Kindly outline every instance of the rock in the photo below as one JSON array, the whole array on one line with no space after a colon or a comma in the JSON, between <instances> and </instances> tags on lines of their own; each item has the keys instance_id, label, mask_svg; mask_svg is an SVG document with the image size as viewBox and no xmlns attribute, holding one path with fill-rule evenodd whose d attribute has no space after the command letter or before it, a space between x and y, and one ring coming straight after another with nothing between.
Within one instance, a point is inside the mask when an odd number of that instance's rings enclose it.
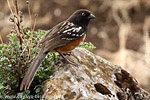
<instances>
[{"instance_id":1,"label":"rock","mask_svg":"<svg viewBox=\"0 0 150 100\"><path fill-rule=\"evenodd\" d=\"M113 64L98 56L97 56L89 51L82 48L76 48L76 49L72 51L72 56L68 56L67 58L72 61L79 65L78 67L70 65L66 65L59 67L55 67L55 71L53 75L50 79L45 81L42 86L44 94L43 95L43 99L41 100L150 100L150 94L139 87L138 83L127 71L123 70L120 66L114 65Z\"/></svg>"}]
</instances>

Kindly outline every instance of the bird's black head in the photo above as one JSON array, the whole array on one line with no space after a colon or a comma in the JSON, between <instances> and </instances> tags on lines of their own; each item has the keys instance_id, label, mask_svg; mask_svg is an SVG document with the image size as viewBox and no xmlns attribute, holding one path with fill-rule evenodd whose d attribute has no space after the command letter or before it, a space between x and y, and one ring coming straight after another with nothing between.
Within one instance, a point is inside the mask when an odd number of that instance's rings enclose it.
<instances>
[{"instance_id":1,"label":"bird's black head","mask_svg":"<svg viewBox=\"0 0 150 100\"><path fill-rule=\"evenodd\" d=\"M89 10L83 9L81 9L76 11L71 15L72 16L67 19L77 25L81 25L82 27L87 28L88 24L91 19L95 19L96 18Z\"/></svg>"}]
</instances>

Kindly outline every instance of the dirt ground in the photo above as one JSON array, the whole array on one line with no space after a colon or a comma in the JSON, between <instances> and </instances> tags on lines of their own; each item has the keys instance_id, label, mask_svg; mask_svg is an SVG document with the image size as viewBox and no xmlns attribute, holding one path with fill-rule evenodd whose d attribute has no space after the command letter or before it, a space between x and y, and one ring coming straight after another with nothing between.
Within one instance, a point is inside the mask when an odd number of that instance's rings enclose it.
<instances>
[{"instance_id":1,"label":"dirt ground","mask_svg":"<svg viewBox=\"0 0 150 100\"><path fill-rule=\"evenodd\" d=\"M86 41L93 43L96 47L94 53L101 56L115 64L119 64L125 69L129 71L138 81L142 87L146 90L150 92L150 40L149 36L150 22L150 0L29 0L29 5L31 10L32 18L32 22L34 22L34 14L38 14L37 22L35 31L39 29L47 30L51 28L58 23L64 20L72 14L75 10L84 8L90 10L96 17L96 19L92 21L89 26L88 33ZM7 34L9 34L13 26L13 25L9 20L10 14L10 10L8 6L7 0L0 0L0 33L2 36L5 43L9 42L8 41ZM31 27L31 22L29 16L28 9L28 5L26 4L26 0L18 0L19 10L23 12L23 23L22 23L24 27Z\"/></svg>"}]
</instances>

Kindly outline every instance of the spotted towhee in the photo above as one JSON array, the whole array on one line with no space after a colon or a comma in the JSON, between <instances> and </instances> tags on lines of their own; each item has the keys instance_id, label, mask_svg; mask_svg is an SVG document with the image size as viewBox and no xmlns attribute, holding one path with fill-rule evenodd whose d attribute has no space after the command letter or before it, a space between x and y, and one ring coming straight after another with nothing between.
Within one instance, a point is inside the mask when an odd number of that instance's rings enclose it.
<instances>
[{"instance_id":1,"label":"spotted towhee","mask_svg":"<svg viewBox=\"0 0 150 100\"><path fill-rule=\"evenodd\" d=\"M71 64L74 64L67 59L63 56L62 52L67 52L72 50L80 44L80 42L84 41L84 40L86 36L87 31L87 27L89 23L90 20L95 18L95 16L89 11L85 9L81 9L76 11L68 18L68 19L62 22L55 26L51 29L45 35L41 40L40 42L42 43L42 47L40 51L35 59L29 68L24 77L20 87L20 91L21 90L25 89L23 90L29 89L31 83L33 79L35 74L41 63L47 54L52 51L56 51L65 59Z\"/></svg>"}]
</instances>

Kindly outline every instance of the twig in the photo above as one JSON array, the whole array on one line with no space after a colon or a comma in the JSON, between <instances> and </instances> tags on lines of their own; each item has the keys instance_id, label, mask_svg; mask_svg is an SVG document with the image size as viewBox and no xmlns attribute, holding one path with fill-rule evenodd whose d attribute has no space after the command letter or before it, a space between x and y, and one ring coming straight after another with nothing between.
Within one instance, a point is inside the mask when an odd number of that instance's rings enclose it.
<instances>
[{"instance_id":1,"label":"twig","mask_svg":"<svg viewBox=\"0 0 150 100\"><path fill-rule=\"evenodd\" d=\"M20 19L18 15L18 11L17 0L15 0L15 5L14 2L11 0L13 6L15 10L16 16L15 17L17 18L17 22L15 19L14 22L17 27L17 30L18 36L20 43L21 47L20 48L22 51L22 41L23 41L20 30Z\"/></svg>"},{"instance_id":2,"label":"twig","mask_svg":"<svg viewBox=\"0 0 150 100\"><path fill-rule=\"evenodd\" d=\"M35 28L37 16L35 16L35 19L33 29L32 29L30 38L31 40L30 41L30 45L28 57L27 62L27 64L30 58L31 51L32 45L33 33Z\"/></svg>"},{"instance_id":3,"label":"twig","mask_svg":"<svg viewBox=\"0 0 150 100\"><path fill-rule=\"evenodd\" d=\"M26 1L26 3L28 7L28 11L30 19L30 23L31 25L30 26L32 31L32 21L31 12L29 4L29 1Z\"/></svg>"},{"instance_id":4,"label":"twig","mask_svg":"<svg viewBox=\"0 0 150 100\"><path fill-rule=\"evenodd\" d=\"M15 11L16 11L16 13L18 15L18 5L17 5L17 0L15 0ZM20 19L18 18L18 20ZM17 23L20 24L20 23ZM19 22L21 22L19 21ZM18 16L17 16L18 17Z\"/></svg>"},{"instance_id":5,"label":"twig","mask_svg":"<svg viewBox=\"0 0 150 100\"><path fill-rule=\"evenodd\" d=\"M40 35L39 39L36 49L36 51L33 57L33 61L35 59L38 49L38 48L40 44L41 34Z\"/></svg>"},{"instance_id":6,"label":"twig","mask_svg":"<svg viewBox=\"0 0 150 100\"><path fill-rule=\"evenodd\" d=\"M10 5L10 4L9 0L7 0L8 5L10 10L12 14L13 16L14 14Z\"/></svg>"},{"instance_id":7,"label":"twig","mask_svg":"<svg viewBox=\"0 0 150 100\"><path fill-rule=\"evenodd\" d=\"M17 36L20 42L20 49L22 52L23 48L22 49L23 39L24 41L26 46L27 44L25 37L24 32L22 28L20 23L22 22L22 13L21 12L19 13L18 7L17 0L15 0L13 3L13 0L11 0L13 7L15 11L15 13L13 21L14 22L16 27L17 27L17 33L16 31L17 35ZM18 85L20 82L20 69L22 65L22 64L21 60L20 60L22 56L18 55L20 56L15 58L17 58L16 61L18 61L18 66L16 72L17 70ZM23 37L22 39L21 31L23 35Z\"/></svg>"}]
</instances>

